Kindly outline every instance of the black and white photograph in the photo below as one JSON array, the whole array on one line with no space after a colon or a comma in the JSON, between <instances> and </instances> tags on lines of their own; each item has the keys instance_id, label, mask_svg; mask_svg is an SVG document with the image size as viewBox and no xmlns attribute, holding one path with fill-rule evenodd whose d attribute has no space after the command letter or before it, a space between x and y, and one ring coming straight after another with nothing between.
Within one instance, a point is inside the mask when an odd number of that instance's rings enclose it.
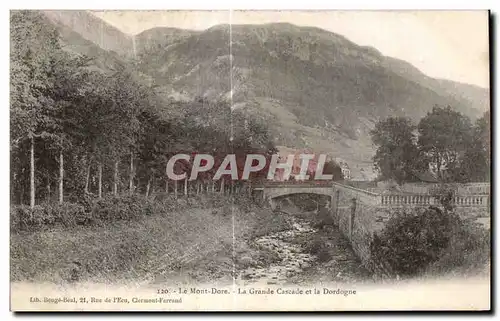
<instances>
[{"instance_id":1,"label":"black and white photograph","mask_svg":"<svg viewBox=\"0 0 500 321\"><path fill-rule=\"evenodd\" d=\"M10 311L427 311L490 311L492 181L490 90L490 11L471 11L199 10L10 10L9 104L10 156Z\"/></svg>"}]
</instances>

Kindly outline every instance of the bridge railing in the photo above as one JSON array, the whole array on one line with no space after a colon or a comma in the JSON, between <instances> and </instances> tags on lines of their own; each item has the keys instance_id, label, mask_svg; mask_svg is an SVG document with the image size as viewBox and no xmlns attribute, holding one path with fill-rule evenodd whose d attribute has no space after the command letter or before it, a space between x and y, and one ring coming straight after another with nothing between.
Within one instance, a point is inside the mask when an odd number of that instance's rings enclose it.
<instances>
[{"instance_id":1,"label":"bridge railing","mask_svg":"<svg viewBox=\"0 0 500 321\"><path fill-rule=\"evenodd\" d=\"M316 181L312 180L306 180L302 181L298 180L290 180L288 181L266 181L260 184L255 184L256 187L276 187L305 186L309 187L310 186L326 187L331 186L332 182L332 181L321 180Z\"/></svg>"},{"instance_id":2,"label":"bridge railing","mask_svg":"<svg viewBox=\"0 0 500 321\"><path fill-rule=\"evenodd\" d=\"M347 185L341 184L336 182L332 182L332 186L335 187L349 190L350 191L359 198L363 202L375 205L379 205L381 202L381 195L378 193L362 189L361 189Z\"/></svg>"},{"instance_id":3,"label":"bridge railing","mask_svg":"<svg viewBox=\"0 0 500 321\"><path fill-rule=\"evenodd\" d=\"M381 205L400 206L406 205L413 206L439 205L439 200L433 196L429 195L411 195L391 194L389 195L381 195ZM471 195L455 196L451 201L453 205L461 207L464 206L473 206L475 207L488 206L489 202L489 195L483 195Z\"/></svg>"},{"instance_id":4,"label":"bridge railing","mask_svg":"<svg viewBox=\"0 0 500 321\"><path fill-rule=\"evenodd\" d=\"M344 188L349 189L358 193L362 193L371 196L380 196L380 194L378 193L362 189L351 186L338 183L334 182L331 182L332 185Z\"/></svg>"},{"instance_id":5,"label":"bridge railing","mask_svg":"<svg viewBox=\"0 0 500 321\"><path fill-rule=\"evenodd\" d=\"M431 205L438 204L437 200L433 196L427 195L406 195L395 194L391 195L381 195L381 205L390 205L394 206L395 205Z\"/></svg>"},{"instance_id":6,"label":"bridge railing","mask_svg":"<svg viewBox=\"0 0 500 321\"><path fill-rule=\"evenodd\" d=\"M436 188L445 187L445 188L455 190L456 194L461 195L471 195L490 194L490 183L486 182L479 182L477 183L446 183L442 184L434 183L436 184L422 183L406 183L400 186L401 190L407 193L418 194L432 194L432 191L436 189Z\"/></svg>"},{"instance_id":7,"label":"bridge railing","mask_svg":"<svg viewBox=\"0 0 500 321\"><path fill-rule=\"evenodd\" d=\"M457 206L488 206L489 204L489 195L468 195L464 196L456 196L453 200L453 204Z\"/></svg>"}]
</instances>

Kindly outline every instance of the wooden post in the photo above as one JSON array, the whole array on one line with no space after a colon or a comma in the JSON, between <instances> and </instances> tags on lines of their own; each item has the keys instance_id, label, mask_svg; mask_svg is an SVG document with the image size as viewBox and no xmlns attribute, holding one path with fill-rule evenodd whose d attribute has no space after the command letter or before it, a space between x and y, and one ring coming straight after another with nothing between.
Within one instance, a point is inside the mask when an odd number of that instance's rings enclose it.
<instances>
[{"instance_id":1,"label":"wooden post","mask_svg":"<svg viewBox=\"0 0 500 321\"><path fill-rule=\"evenodd\" d=\"M47 190L47 201L50 201L51 191L50 180L48 176L47 178L47 182L46 186Z\"/></svg>"},{"instance_id":2,"label":"wooden post","mask_svg":"<svg viewBox=\"0 0 500 321\"><path fill-rule=\"evenodd\" d=\"M86 194L89 192L89 186L90 176L91 164L89 163L87 167L87 171L86 178L85 186L84 190Z\"/></svg>"},{"instance_id":3,"label":"wooden post","mask_svg":"<svg viewBox=\"0 0 500 321\"><path fill-rule=\"evenodd\" d=\"M166 168L166 172L165 187L165 192L168 196L169 190L169 180L167 172L167 166Z\"/></svg>"},{"instance_id":4,"label":"wooden post","mask_svg":"<svg viewBox=\"0 0 500 321\"><path fill-rule=\"evenodd\" d=\"M150 190L152 178L152 175L148 180L146 191L146 198L148 198Z\"/></svg>"},{"instance_id":5,"label":"wooden post","mask_svg":"<svg viewBox=\"0 0 500 321\"><path fill-rule=\"evenodd\" d=\"M34 159L34 138L32 135L31 139L30 154L30 208L33 209L35 204L35 181L34 174L35 170Z\"/></svg>"},{"instance_id":6,"label":"wooden post","mask_svg":"<svg viewBox=\"0 0 500 321\"><path fill-rule=\"evenodd\" d=\"M129 193L132 194L133 192L133 170L134 172L133 163L133 152L131 152L130 157L130 164L129 181Z\"/></svg>"},{"instance_id":7,"label":"wooden post","mask_svg":"<svg viewBox=\"0 0 500 321\"><path fill-rule=\"evenodd\" d=\"M63 155L62 150L60 151L59 164L60 174L59 181L59 204L62 204L63 202L63 196L64 192L63 187L64 169L63 164Z\"/></svg>"},{"instance_id":8,"label":"wooden post","mask_svg":"<svg viewBox=\"0 0 500 321\"><path fill-rule=\"evenodd\" d=\"M102 164L103 163L99 162L98 167L98 198L102 198Z\"/></svg>"},{"instance_id":9,"label":"wooden post","mask_svg":"<svg viewBox=\"0 0 500 321\"><path fill-rule=\"evenodd\" d=\"M119 162L117 159L114 164L114 177L113 194L116 196L118 192L118 168Z\"/></svg>"}]
</instances>

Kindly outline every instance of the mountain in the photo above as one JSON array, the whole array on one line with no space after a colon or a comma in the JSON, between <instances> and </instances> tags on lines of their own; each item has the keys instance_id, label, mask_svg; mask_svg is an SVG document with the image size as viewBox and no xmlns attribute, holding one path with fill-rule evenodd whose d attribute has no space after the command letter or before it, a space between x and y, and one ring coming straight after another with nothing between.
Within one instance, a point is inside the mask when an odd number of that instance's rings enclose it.
<instances>
[{"instance_id":1,"label":"mountain","mask_svg":"<svg viewBox=\"0 0 500 321\"><path fill-rule=\"evenodd\" d=\"M177 41L182 40L192 35L200 33L196 31L174 28L160 27L149 29L134 36L135 46L136 46L137 54L140 55L148 54L153 51L157 50L161 50L167 47L171 44Z\"/></svg>"},{"instance_id":2,"label":"mountain","mask_svg":"<svg viewBox=\"0 0 500 321\"><path fill-rule=\"evenodd\" d=\"M78 34L82 38L87 40L107 51L114 52L123 57L131 57L133 54L133 45L132 36L126 34L117 29L91 13L87 11L67 10L47 10L41 12L57 25L66 27Z\"/></svg>"},{"instance_id":3,"label":"mountain","mask_svg":"<svg viewBox=\"0 0 500 321\"><path fill-rule=\"evenodd\" d=\"M296 148L309 148L343 158L354 167L353 174L371 172L371 158L374 150L369 137L369 131L377 120L394 115L408 116L417 121L435 105L450 105L470 117L478 117L488 106L488 91L478 87L435 79L425 75L409 63L383 55L374 48L357 45L344 37L321 29L280 23L263 25L233 25L231 29L232 42L229 47L229 25L221 25L168 42L166 46L151 51L140 60L140 70L151 75L162 88L163 93L171 98L188 100L200 96L210 99L228 98L232 84L233 106L246 112L253 117L259 117L270 125L278 145Z\"/></svg>"},{"instance_id":4,"label":"mountain","mask_svg":"<svg viewBox=\"0 0 500 321\"><path fill-rule=\"evenodd\" d=\"M416 82L425 87L438 92L442 95L451 95L468 102L471 107L480 112L484 112L489 110L489 97L490 95L489 90L473 85L456 82L444 79L438 79L432 78L424 74L414 66L405 61L390 57L386 57L385 61L387 67L402 76ZM475 114L474 110L470 111ZM473 117L475 115L468 115Z\"/></svg>"},{"instance_id":5,"label":"mountain","mask_svg":"<svg viewBox=\"0 0 500 321\"><path fill-rule=\"evenodd\" d=\"M111 53L113 58L127 64L134 55L138 72L150 78L156 84L158 93L167 99L188 102L202 97L209 100L232 99L233 107L268 124L278 147L297 149L310 149L343 159L350 165L353 176L357 178L370 178L372 170L371 156L375 153L368 134L378 120L395 115L407 116L417 121L435 105L449 105L474 119L489 108L489 91L483 88L429 77L407 62L383 55L374 48L357 45L343 36L314 27L301 27L286 23L251 25L218 25L203 31L194 31L160 27L145 31L133 37L125 35L88 13L71 13L66 17L64 13L48 15L62 27L64 40L83 51L87 46L103 57Z\"/></svg>"}]
</instances>

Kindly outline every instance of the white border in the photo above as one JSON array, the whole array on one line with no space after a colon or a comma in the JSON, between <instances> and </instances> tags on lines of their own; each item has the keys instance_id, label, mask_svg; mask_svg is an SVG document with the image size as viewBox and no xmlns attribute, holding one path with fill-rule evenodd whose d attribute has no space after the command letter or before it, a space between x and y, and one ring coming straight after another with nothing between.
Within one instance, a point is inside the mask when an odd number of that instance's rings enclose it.
<instances>
[{"instance_id":1,"label":"white border","mask_svg":"<svg viewBox=\"0 0 500 321\"><path fill-rule=\"evenodd\" d=\"M290 1L245 0L231 1L224 0L212 1L186 0L181 2L172 2L145 0L141 1L107 1L91 0L85 1L83 6L78 2L48 1L39 2L22 0L15 3L11 8L40 9L118 9L122 10L153 9L173 10L178 9L204 9L208 10L225 9L268 9L279 9L288 10L292 9L309 10L320 9L349 10L439 10L488 9L494 7L496 0L481 0L473 1L463 0L447 1L425 0L416 1L412 0L408 1L375 1L369 0L331 1L319 0L297 1L294 2Z\"/></svg>"},{"instance_id":2,"label":"white border","mask_svg":"<svg viewBox=\"0 0 500 321\"><path fill-rule=\"evenodd\" d=\"M364 10L409 10L413 9L436 10L492 9L494 13L498 13L499 0L478 0L474 1L466 0L442 1L431 0L391 1L348 0L342 1L324 1L310 0L293 3L286 1L253 0L245 1L202 1L184 0L180 2L152 1L148 0L134 1L123 0L119 1L102 1L88 0L83 3L79 2L59 1L30 1L20 0L13 3L2 12L0 33L2 46L2 78L1 89L3 105L0 109L0 143L0 150L4 152L1 158L0 197L3 211L2 216L3 240L1 248L3 260L2 270L1 299L1 320L9 320L14 318L13 314L9 312L9 227L8 223L9 203L9 110L8 106L9 86L9 71L8 67L9 55L8 47L9 41L9 9L166 9L201 9L206 10L229 9L300 9L304 10L319 9ZM282 316L275 315L271 317L259 315L259 318L271 320L280 317L290 318L289 315ZM500 141L500 133L497 129L494 142ZM197 317L219 317L206 315L185 316L190 318ZM432 320L438 316L422 315L427 319ZM493 123L500 123L497 112ZM70 319L74 315L64 315L61 319ZM498 62L498 53L495 49L495 61ZM498 217L494 229L498 232ZM334 315L335 318L345 318L345 316ZM494 199L499 201L497 190ZM496 264L496 275L498 278L498 264ZM498 307L497 302L492 302L492 306ZM172 315L165 315L169 318L179 317ZM104 316L93 317L97 319L104 319ZM495 28L498 33L497 21L495 21ZM374 316L367 315L363 318L369 318ZM497 176L495 172L495 184L497 181ZM44 317L52 318L52 314ZM405 315L396 317L403 319ZM495 102L498 99L495 93ZM495 214L497 213L495 205Z\"/></svg>"}]
</instances>

